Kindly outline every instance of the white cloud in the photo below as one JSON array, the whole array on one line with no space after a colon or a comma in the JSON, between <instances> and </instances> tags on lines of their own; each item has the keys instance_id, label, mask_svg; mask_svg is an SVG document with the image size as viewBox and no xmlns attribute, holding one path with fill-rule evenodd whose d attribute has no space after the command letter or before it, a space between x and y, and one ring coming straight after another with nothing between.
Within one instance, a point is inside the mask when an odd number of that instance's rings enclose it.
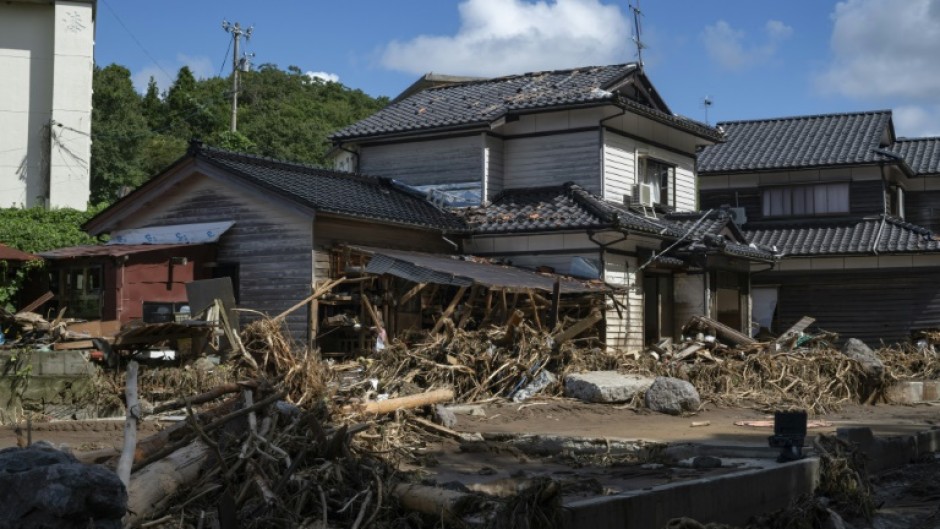
<instances>
[{"instance_id":1,"label":"white cloud","mask_svg":"<svg viewBox=\"0 0 940 529\"><path fill-rule=\"evenodd\" d=\"M334 73L325 72L321 71L313 72L315 71L308 71L304 74L312 80L321 80L327 82L336 82L338 83L340 79L338 75Z\"/></svg>"},{"instance_id":2,"label":"white cloud","mask_svg":"<svg viewBox=\"0 0 940 529\"><path fill-rule=\"evenodd\" d=\"M894 124L898 135L911 137L928 136L940 136L940 104L935 104L931 105L903 105L896 107L893 111Z\"/></svg>"},{"instance_id":3,"label":"white cloud","mask_svg":"<svg viewBox=\"0 0 940 529\"><path fill-rule=\"evenodd\" d=\"M940 2L933 0L849 0L838 3L832 16L834 25L831 41L832 58L828 68L817 80L823 92L861 98L891 97L925 101L937 101L940 85Z\"/></svg>"},{"instance_id":4,"label":"white cloud","mask_svg":"<svg viewBox=\"0 0 940 529\"><path fill-rule=\"evenodd\" d=\"M132 75L132 81L138 92L142 93L146 92L150 78L154 77L161 93L172 84L179 69L183 66L188 66L197 79L203 79L218 74L209 58L205 56L191 56L179 53L174 61L162 60L158 64L151 64L139 70Z\"/></svg>"},{"instance_id":5,"label":"white cloud","mask_svg":"<svg viewBox=\"0 0 940 529\"><path fill-rule=\"evenodd\" d=\"M765 42L755 45L747 45L747 34L742 30L738 30L734 28L724 20L719 20L714 24L706 27L702 36L709 57L721 67L727 70L739 70L762 63L774 56L781 43L792 35L793 29L780 21L770 19L764 26Z\"/></svg>"},{"instance_id":6,"label":"white cloud","mask_svg":"<svg viewBox=\"0 0 940 529\"><path fill-rule=\"evenodd\" d=\"M458 6L462 24L456 34L447 36L421 35L407 42L391 41L381 51L381 63L385 68L419 74L431 71L461 75L494 76L533 71L625 62L632 54L630 25L617 5L605 5L599 0L465 0Z\"/></svg>"}]
</instances>

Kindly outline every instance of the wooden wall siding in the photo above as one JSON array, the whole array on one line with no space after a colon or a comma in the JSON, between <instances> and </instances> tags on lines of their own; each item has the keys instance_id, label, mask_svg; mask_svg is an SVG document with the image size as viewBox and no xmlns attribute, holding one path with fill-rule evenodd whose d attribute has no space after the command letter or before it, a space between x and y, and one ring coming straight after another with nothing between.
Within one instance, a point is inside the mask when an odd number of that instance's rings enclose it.
<instances>
[{"instance_id":1,"label":"wooden wall siding","mask_svg":"<svg viewBox=\"0 0 940 529\"><path fill-rule=\"evenodd\" d=\"M907 221L930 229L936 234L940 234L940 191L920 191L905 194L905 217Z\"/></svg>"},{"instance_id":2,"label":"wooden wall siding","mask_svg":"<svg viewBox=\"0 0 940 529\"><path fill-rule=\"evenodd\" d=\"M633 186L637 181L637 160L639 156L647 156L661 160L676 166L675 182L672 191L675 208L680 211L692 211L696 209L697 199L697 186L694 168L694 157L685 156L629 138L610 130L605 130L603 150L604 184L604 198L622 204L624 194L633 194Z\"/></svg>"},{"instance_id":3,"label":"wooden wall siding","mask_svg":"<svg viewBox=\"0 0 940 529\"><path fill-rule=\"evenodd\" d=\"M604 181L603 197L607 200L618 203L623 203L624 195L633 195L633 187L637 182L635 157L637 141L605 130L604 137L603 155Z\"/></svg>"},{"instance_id":4,"label":"wooden wall siding","mask_svg":"<svg viewBox=\"0 0 940 529\"><path fill-rule=\"evenodd\" d=\"M416 142L381 145L366 145L361 147L360 158L360 171L365 174L393 178L412 185L423 185L468 182L480 182L483 175L483 152L478 135Z\"/></svg>"},{"instance_id":5,"label":"wooden wall siding","mask_svg":"<svg viewBox=\"0 0 940 529\"><path fill-rule=\"evenodd\" d=\"M539 187L558 185L571 181L596 194L600 194L600 155L599 134L596 130L574 133L530 137L513 139L508 137L504 142L504 185L505 189Z\"/></svg>"},{"instance_id":6,"label":"wooden wall siding","mask_svg":"<svg viewBox=\"0 0 940 529\"><path fill-rule=\"evenodd\" d=\"M770 273L754 275L752 285L779 285L777 312L773 329L780 332L806 315L815 317L818 328L839 333L842 340L853 337L861 339L873 347L883 341L888 344L909 339L911 329L940 327L940 284L937 280L936 268L892 271L887 270L799 273Z\"/></svg>"},{"instance_id":7,"label":"wooden wall siding","mask_svg":"<svg viewBox=\"0 0 940 529\"><path fill-rule=\"evenodd\" d=\"M700 190L700 204L702 209L716 208L726 204L734 207L744 207L749 221L764 219L762 207L762 192L760 187L741 187L720 189L711 188ZM860 215L873 215L882 213L884 209L884 196L881 181L852 181L850 185L850 213Z\"/></svg>"},{"instance_id":8,"label":"wooden wall siding","mask_svg":"<svg viewBox=\"0 0 940 529\"><path fill-rule=\"evenodd\" d=\"M165 195L148 212L141 212L130 218L124 227L140 227L231 220L235 221L234 226L222 236L218 244L218 263L239 263L239 298L240 306L276 315L310 294L312 271L312 231L310 217L276 206L270 202L250 195L238 187L221 185L218 181L194 175L182 184L169 196ZM299 310L287 317L287 327L292 337L302 341L307 337L307 310Z\"/></svg>"},{"instance_id":9,"label":"wooden wall siding","mask_svg":"<svg viewBox=\"0 0 940 529\"><path fill-rule=\"evenodd\" d=\"M641 351L644 347L643 304L643 293L638 289L630 288L624 293L616 295L618 301L627 309L621 308L620 314L613 306L608 306L606 313L606 340L608 348L619 349L629 351ZM636 284L636 270L638 266L635 258L608 254L605 259L604 268L604 274L605 280L608 284L625 287L630 287Z\"/></svg>"},{"instance_id":10,"label":"wooden wall siding","mask_svg":"<svg viewBox=\"0 0 940 529\"><path fill-rule=\"evenodd\" d=\"M850 183L850 209L852 214L867 215L882 214L885 210L886 202L887 198L881 181L854 181Z\"/></svg>"},{"instance_id":11,"label":"wooden wall siding","mask_svg":"<svg viewBox=\"0 0 940 529\"><path fill-rule=\"evenodd\" d=\"M499 138L488 136L484 137L485 159L484 170L485 168L486 195L485 199L491 201L503 190L504 178L504 167L505 161L503 140Z\"/></svg>"}]
</instances>

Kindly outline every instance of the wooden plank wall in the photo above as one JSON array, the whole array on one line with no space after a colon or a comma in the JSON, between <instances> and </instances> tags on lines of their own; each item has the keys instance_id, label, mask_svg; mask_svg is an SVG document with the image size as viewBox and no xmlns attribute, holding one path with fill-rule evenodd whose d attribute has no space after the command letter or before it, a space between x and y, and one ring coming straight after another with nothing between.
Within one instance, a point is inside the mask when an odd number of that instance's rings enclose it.
<instances>
[{"instance_id":1,"label":"wooden plank wall","mask_svg":"<svg viewBox=\"0 0 940 529\"><path fill-rule=\"evenodd\" d=\"M219 263L239 263L239 306L275 315L309 295L312 275L312 229L309 217L285 208L276 208L270 202L250 195L238 187L224 185L204 177L193 175L173 192L161 197L160 204L129 219L124 227L142 227L233 220L236 224L219 240L217 258ZM298 310L287 318L287 327L293 339L304 340L307 332L307 310Z\"/></svg>"},{"instance_id":2,"label":"wooden plank wall","mask_svg":"<svg viewBox=\"0 0 940 529\"><path fill-rule=\"evenodd\" d=\"M571 181L596 194L600 194L600 174L599 135L596 130L580 132L504 139L505 152L504 188L530 188L557 185Z\"/></svg>"},{"instance_id":3,"label":"wooden plank wall","mask_svg":"<svg viewBox=\"0 0 940 529\"><path fill-rule=\"evenodd\" d=\"M641 289L631 288L624 293L616 295L619 302L628 309L621 309L622 314L612 307L608 308L606 312L606 339L608 347L630 351L641 351L644 347L643 306L644 300ZM606 254L604 268L605 281L612 285L627 287L635 285L637 280L635 271L638 266L636 258L616 255Z\"/></svg>"},{"instance_id":4,"label":"wooden plank wall","mask_svg":"<svg viewBox=\"0 0 940 529\"><path fill-rule=\"evenodd\" d=\"M396 179L411 185L423 185L468 182L480 182L483 174L483 151L479 135L404 143L362 146L360 154L360 171L365 174Z\"/></svg>"},{"instance_id":5,"label":"wooden plank wall","mask_svg":"<svg viewBox=\"0 0 940 529\"><path fill-rule=\"evenodd\" d=\"M636 160L635 156L637 141L605 129L604 134L604 198L615 203L623 203L624 195L633 195L633 187L636 183Z\"/></svg>"},{"instance_id":6,"label":"wooden plank wall","mask_svg":"<svg viewBox=\"0 0 940 529\"><path fill-rule=\"evenodd\" d=\"M871 346L877 346L880 341L891 343L908 339L911 329L940 327L940 286L936 269L909 269L855 271L771 272L752 276L752 285L779 285L777 313L773 329L778 332L784 330L804 316L814 316L818 328L839 333L843 339L853 337L861 339Z\"/></svg>"}]
</instances>

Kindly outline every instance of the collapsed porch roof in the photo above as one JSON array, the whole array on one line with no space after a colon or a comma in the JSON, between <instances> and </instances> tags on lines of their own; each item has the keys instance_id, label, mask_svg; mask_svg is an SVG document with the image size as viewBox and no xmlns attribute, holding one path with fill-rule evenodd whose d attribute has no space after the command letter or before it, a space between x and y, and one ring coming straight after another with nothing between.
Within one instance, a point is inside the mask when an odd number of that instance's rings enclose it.
<instances>
[{"instance_id":1,"label":"collapsed porch roof","mask_svg":"<svg viewBox=\"0 0 940 529\"><path fill-rule=\"evenodd\" d=\"M530 289L552 292L556 277L560 284L560 292L564 294L602 292L604 286L548 274L542 274L515 267L491 264L470 256L435 255L423 253L358 246L348 246L352 250L366 254L372 257L366 268L366 272L374 274L387 274L418 283L431 283L466 287L476 284L491 288L517 289L521 290Z\"/></svg>"}]
</instances>

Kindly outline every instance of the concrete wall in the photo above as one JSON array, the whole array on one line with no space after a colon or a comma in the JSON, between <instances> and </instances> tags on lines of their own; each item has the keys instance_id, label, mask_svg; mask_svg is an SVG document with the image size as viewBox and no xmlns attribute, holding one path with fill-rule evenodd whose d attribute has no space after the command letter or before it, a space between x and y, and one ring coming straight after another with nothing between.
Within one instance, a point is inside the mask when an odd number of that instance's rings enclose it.
<instances>
[{"instance_id":1,"label":"concrete wall","mask_svg":"<svg viewBox=\"0 0 940 529\"><path fill-rule=\"evenodd\" d=\"M1 207L42 205L85 209L89 195L90 144L94 30L93 1L22 2L13 1L0 4L0 71L4 72L0 88L0 195Z\"/></svg>"}]
</instances>

